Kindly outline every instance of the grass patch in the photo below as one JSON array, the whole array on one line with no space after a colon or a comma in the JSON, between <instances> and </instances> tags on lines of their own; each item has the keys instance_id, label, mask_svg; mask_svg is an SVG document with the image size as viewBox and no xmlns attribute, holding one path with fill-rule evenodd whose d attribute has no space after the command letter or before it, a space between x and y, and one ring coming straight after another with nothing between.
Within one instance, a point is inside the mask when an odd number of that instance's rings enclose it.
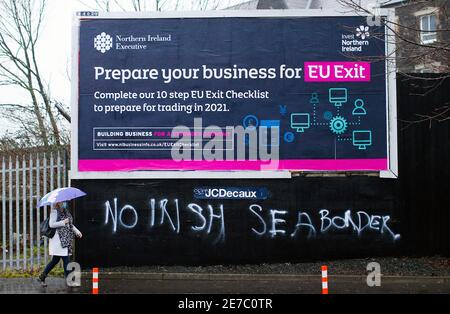
<instances>
[{"instance_id":1,"label":"grass patch","mask_svg":"<svg viewBox=\"0 0 450 314\"><path fill-rule=\"evenodd\" d=\"M35 264L34 269L23 270L21 269L8 268L4 271L0 270L0 278L28 278L37 277L41 273L45 266L46 265L42 265L37 269ZM41 258L41 262L42 264L44 259L45 253L44 245L45 244L41 243L40 248L36 245L33 246L32 249L33 256L36 262L38 254ZM49 276L56 277L63 277L64 272L61 266L60 262L50 273ZM23 250L23 246L20 246L19 255L20 265L22 265L24 259ZM30 247L28 246L26 247L27 253L26 260L27 258L28 268L30 265ZM15 245L13 248L13 263L16 264L17 253ZM10 257L10 253L7 253L6 260L9 264ZM49 256L49 260L52 258Z\"/></svg>"},{"instance_id":2,"label":"grass patch","mask_svg":"<svg viewBox=\"0 0 450 314\"><path fill-rule=\"evenodd\" d=\"M42 272L43 268L43 267L39 269L28 270L24 270L6 269L8 270L1 272L0 270L0 278L31 278L36 277ZM64 276L64 272L62 267L57 266L50 272L49 276L54 277L62 277Z\"/></svg>"}]
</instances>

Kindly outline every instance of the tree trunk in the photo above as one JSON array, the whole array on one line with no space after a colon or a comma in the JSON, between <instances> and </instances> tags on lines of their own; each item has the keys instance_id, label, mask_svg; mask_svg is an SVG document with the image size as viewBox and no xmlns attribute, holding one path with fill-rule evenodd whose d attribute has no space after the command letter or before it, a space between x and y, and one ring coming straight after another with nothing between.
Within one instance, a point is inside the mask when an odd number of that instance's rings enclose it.
<instances>
[{"instance_id":1,"label":"tree trunk","mask_svg":"<svg viewBox=\"0 0 450 314\"><path fill-rule=\"evenodd\" d=\"M49 117L52 128L55 141L55 143L58 147L61 144L59 130L56 120L52 111L50 101L45 91L40 75L35 56L35 52L34 45L33 43L31 47L31 51L35 72L35 77L39 87L40 94L44 102L46 111Z\"/></svg>"}]
</instances>

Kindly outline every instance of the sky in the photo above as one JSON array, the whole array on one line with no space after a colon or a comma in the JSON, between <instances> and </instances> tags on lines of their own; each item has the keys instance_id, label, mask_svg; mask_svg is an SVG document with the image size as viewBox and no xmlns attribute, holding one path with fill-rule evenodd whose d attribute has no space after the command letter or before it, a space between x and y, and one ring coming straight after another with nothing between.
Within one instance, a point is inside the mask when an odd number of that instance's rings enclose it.
<instances>
[{"instance_id":1,"label":"sky","mask_svg":"<svg viewBox=\"0 0 450 314\"><path fill-rule=\"evenodd\" d=\"M72 17L74 12L93 9L86 6L95 1L91 0L47 0L47 8L44 22L38 47L38 61L40 65L40 70L47 83L51 86L51 93L52 97L65 104L70 104L70 77L71 67L70 63L71 43L71 33ZM16 103L29 103L29 99L27 93L16 87L4 86L0 86L0 104ZM9 122L5 119L0 118L0 136L6 132L15 130L15 125ZM224 0L220 2L222 7L247 1L245 0ZM192 0L181 0L186 5L183 9L187 8ZM118 0L119 2L130 3L130 0ZM151 0L147 2L151 5Z\"/></svg>"}]
</instances>

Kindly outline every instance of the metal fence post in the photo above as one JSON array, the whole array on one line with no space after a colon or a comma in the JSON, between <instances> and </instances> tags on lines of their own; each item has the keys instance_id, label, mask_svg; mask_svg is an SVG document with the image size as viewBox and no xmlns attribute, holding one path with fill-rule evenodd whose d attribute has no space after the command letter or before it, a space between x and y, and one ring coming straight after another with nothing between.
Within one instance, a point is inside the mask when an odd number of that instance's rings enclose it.
<instances>
[{"instance_id":1,"label":"metal fence post","mask_svg":"<svg viewBox=\"0 0 450 314\"><path fill-rule=\"evenodd\" d=\"M44 151L43 158L43 195L46 195L47 193L47 157L45 152ZM48 240L45 236L44 238L44 264L47 264L48 256L48 249L47 251ZM46 206L43 207L43 212L44 220L47 219L47 213L48 207Z\"/></svg>"},{"instance_id":2,"label":"metal fence post","mask_svg":"<svg viewBox=\"0 0 450 314\"><path fill-rule=\"evenodd\" d=\"M15 238L16 244L16 268L20 270L20 234L21 236L20 229L20 214L19 210L20 206L20 188L19 183L20 185L19 174L19 160L18 155L16 155L15 162L15 174L16 180L15 178L16 190L16 206L15 210L16 214L16 240Z\"/></svg>"},{"instance_id":3,"label":"metal fence post","mask_svg":"<svg viewBox=\"0 0 450 314\"><path fill-rule=\"evenodd\" d=\"M50 153L50 191L53 191L55 189L54 182L54 156L52 150ZM50 206L50 211L52 210L52 206Z\"/></svg>"},{"instance_id":4,"label":"metal fence post","mask_svg":"<svg viewBox=\"0 0 450 314\"><path fill-rule=\"evenodd\" d=\"M13 255L14 251L13 246L13 202L12 175L12 158L13 157L9 156L9 172L8 170L9 176L9 193L8 197L9 205L9 254L9 267L13 269Z\"/></svg>"},{"instance_id":5,"label":"metal fence post","mask_svg":"<svg viewBox=\"0 0 450 314\"><path fill-rule=\"evenodd\" d=\"M27 268L28 263L27 248L27 196L26 191L27 187L26 168L26 158L24 154L22 157L22 210L23 218L22 216L23 228L23 235L24 233L23 242L23 256L24 262L23 267L25 271Z\"/></svg>"},{"instance_id":6,"label":"metal fence post","mask_svg":"<svg viewBox=\"0 0 450 314\"><path fill-rule=\"evenodd\" d=\"M50 190L51 192L54 188L54 167L53 152L50 152Z\"/></svg>"},{"instance_id":7,"label":"metal fence post","mask_svg":"<svg viewBox=\"0 0 450 314\"><path fill-rule=\"evenodd\" d=\"M61 188L61 163L60 152L58 149L57 154L57 188Z\"/></svg>"},{"instance_id":8,"label":"metal fence post","mask_svg":"<svg viewBox=\"0 0 450 314\"><path fill-rule=\"evenodd\" d=\"M69 186L68 178L67 167L67 152L64 148L63 153L63 186Z\"/></svg>"},{"instance_id":9,"label":"metal fence post","mask_svg":"<svg viewBox=\"0 0 450 314\"><path fill-rule=\"evenodd\" d=\"M6 170L5 159L3 156L2 161L2 269L5 270L6 268L6 261L7 257L6 246Z\"/></svg>"},{"instance_id":10,"label":"metal fence post","mask_svg":"<svg viewBox=\"0 0 450 314\"><path fill-rule=\"evenodd\" d=\"M41 240L40 231L40 208L36 207L36 226L37 248L37 264L39 269L41 265L41 263L40 265L41 259L41 248L40 244ZM40 162L39 153L37 153L36 156L36 206L37 206L40 199Z\"/></svg>"},{"instance_id":11,"label":"metal fence post","mask_svg":"<svg viewBox=\"0 0 450 314\"><path fill-rule=\"evenodd\" d=\"M34 269L34 239L33 234L34 230L33 225L33 212L34 214L33 207L33 161L31 153L29 156L29 193L30 191L29 200L29 215L30 233L29 231L30 237L30 261L31 269Z\"/></svg>"}]
</instances>

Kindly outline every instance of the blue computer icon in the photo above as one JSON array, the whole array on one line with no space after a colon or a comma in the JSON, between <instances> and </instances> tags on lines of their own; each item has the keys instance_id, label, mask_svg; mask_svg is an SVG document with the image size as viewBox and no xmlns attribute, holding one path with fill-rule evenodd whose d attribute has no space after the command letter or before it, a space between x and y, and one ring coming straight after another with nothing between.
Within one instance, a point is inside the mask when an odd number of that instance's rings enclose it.
<instances>
[{"instance_id":1,"label":"blue computer icon","mask_svg":"<svg viewBox=\"0 0 450 314\"><path fill-rule=\"evenodd\" d=\"M330 88L329 91L329 102L333 104L334 104L335 107L340 107L344 104L342 103L346 103L348 99L348 95L347 88Z\"/></svg>"},{"instance_id":2,"label":"blue computer icon","mask_svg":"<svg viewBox=\"0 0 450 314\"><path fill-rule=\"evenodd\" d=\"M304 132L304 130L310 128L310 114L308 113L294 113L292 114L291 115L291 128L296 129L296 131L300 133Z\"/></svg>"},{"instance_id":3,"label":"blue computer icon","mask_svg":"<svg viewBox=\"0 0 450 314\"><path fill-rule=\"evenodd\" d=\"M372 132L369 130L356 130L358 131L353 131L353 145L358 147L359 150L363 150L367 149L367 147L372 145Z\"/></svg>"}]
</instances>

